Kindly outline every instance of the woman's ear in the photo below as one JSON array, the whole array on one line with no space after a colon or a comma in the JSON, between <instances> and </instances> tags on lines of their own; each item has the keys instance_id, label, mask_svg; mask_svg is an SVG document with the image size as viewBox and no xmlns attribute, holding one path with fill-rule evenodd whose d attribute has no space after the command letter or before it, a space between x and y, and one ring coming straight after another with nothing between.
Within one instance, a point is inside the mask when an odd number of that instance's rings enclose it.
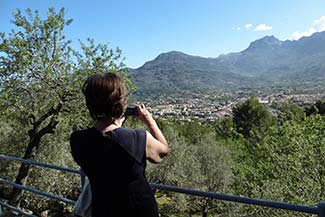
<instances>
[{"instance_id":1,"label":"woman's ear","mask_svg":"<svg viewBox=\"0 0 325 217\"><path fill-rule=\"evenodd\" d=\"M124 111L123 113L123 108L120 102L119 102L115 104L114 105L112 110L112 114L115 118L119 118L123 115Z\"/></svg>"}]
</instances>

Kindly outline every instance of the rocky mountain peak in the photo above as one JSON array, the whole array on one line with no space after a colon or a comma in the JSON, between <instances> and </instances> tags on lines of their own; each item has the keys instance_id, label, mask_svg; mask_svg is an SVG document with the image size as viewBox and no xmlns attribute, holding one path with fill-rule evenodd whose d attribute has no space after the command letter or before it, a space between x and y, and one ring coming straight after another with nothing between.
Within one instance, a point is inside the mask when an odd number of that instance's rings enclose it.
<instances>
[{"instance_id":1,"label":"rocky mountain peak","mask_svg":"<svg viewBox=\"0 0 325 217\"><path fill-rule=\"evenodd\" d=\"M283 42L278 39L272 35L273 36L266 36L262 38L255 41L251 42L249 46L246 50L260 50L267 49L271 48L272 49L276 48L281 47L281 46Z\"/></svg>"}]
</instances>

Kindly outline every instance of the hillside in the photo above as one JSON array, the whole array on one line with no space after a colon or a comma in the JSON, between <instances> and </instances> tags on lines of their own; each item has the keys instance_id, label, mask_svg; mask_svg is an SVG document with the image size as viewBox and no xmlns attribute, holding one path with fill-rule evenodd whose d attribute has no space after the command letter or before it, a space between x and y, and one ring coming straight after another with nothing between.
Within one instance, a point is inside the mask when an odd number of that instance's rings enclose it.
<instances>
[{"instance_id":1,"label":"hillside","mask_svg":"<svg viewBox=\"0 0 325 217\"><path fill-rule=\"evenodd\" d=\"M142 66L136 69L128 69L138 89L137 94L142 95L147 94L154 95L162 93L173 93L181 91L189 91L191 92L213 90L237 87L247 87L260 84L267 83L291 82L295 83L303 81L315 81L324 80L325 68L325 32L316 33L309 37L304 37L296 41L282 41L273 36L267 36L255 41L251 43L247 49L237 53L232 53L213 58L205 58L197 56L192 56L181 52L175 51L160 54L153 60L147 62Z\"/></svg>"}]
</instances>

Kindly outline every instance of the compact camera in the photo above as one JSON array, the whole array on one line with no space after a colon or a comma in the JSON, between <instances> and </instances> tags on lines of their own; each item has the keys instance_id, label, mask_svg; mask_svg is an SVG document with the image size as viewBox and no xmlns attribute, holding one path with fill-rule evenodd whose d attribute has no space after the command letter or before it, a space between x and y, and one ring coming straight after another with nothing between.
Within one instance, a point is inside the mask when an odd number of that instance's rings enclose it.
<instances>
[{"instance_id":1,"label":"compact camera","mask_svg":"<svg viewBox=\"0 0 325 217\"><path fill-rule=\"evenodd\" d=\"M126 116L137 116L138 115L137 108L135 107L127 107L127 108L124 114Z\"/></svg>"}]
</instances>

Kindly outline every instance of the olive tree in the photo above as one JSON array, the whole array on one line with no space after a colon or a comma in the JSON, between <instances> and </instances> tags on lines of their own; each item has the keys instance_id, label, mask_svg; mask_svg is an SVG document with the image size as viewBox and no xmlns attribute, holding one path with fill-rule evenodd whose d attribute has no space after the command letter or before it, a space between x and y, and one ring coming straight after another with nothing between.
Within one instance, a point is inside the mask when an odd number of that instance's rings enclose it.
<instances>
[{"instance_id":1,"label":"olive tree","mask_svg":"<svg viewBox=\"0 0 325 217\"><path fill-rule=\"evenodd\" d=\"M111 71L122 75L130 86L130 82L121 69L123 67L120 49L110 49L107 44L100 44L96 45L92 39L88 39L87 43L80 43L81 47L80 52L76 52L71 46L71 40L66 39L64 29L72 23L72 19L65 19L64 7L57 13L54 8L50 8L45 19L41 19L39 12L27 9L25 15L18 9L13 15L13 24L17 27L8 33L0 32L0 100L1 116L9 121L13 120L23 126L26 139L26 143L22 155L23 159L35 159L41 145L47 145L41 141L44 136L55 134L58 125L65 123L70 129L80 127L81 123L89 123L81 95L81 84L91 74ZM19 184L25 184L29 175L30 165L21 163L15 182ZM22 195L22 190L14 188L11 197L11 204L18 205Z\"/></svg>"},{"instance_id":2,"label":"olive tree","mask_svg":"<svg viewBox=\"0 0 325 217\"><path fill-rule=\"evenodd\" d=\"M170 145L171 151L160 165L150 167L149 174L150 181L187 188L213 192L227 192L232 182L232 160L228 149L216 142L212 127L203 126L193 123L185 123L181 125L177 124L169 125L163 128L164 133ZM163 192L156 192L160 206L161 215L186 214L190 215L200 213L204 217L213 212L219 212L223 205L216 200L208 198L191 196L177 193Z\"/></svg>"}]
</instances>

